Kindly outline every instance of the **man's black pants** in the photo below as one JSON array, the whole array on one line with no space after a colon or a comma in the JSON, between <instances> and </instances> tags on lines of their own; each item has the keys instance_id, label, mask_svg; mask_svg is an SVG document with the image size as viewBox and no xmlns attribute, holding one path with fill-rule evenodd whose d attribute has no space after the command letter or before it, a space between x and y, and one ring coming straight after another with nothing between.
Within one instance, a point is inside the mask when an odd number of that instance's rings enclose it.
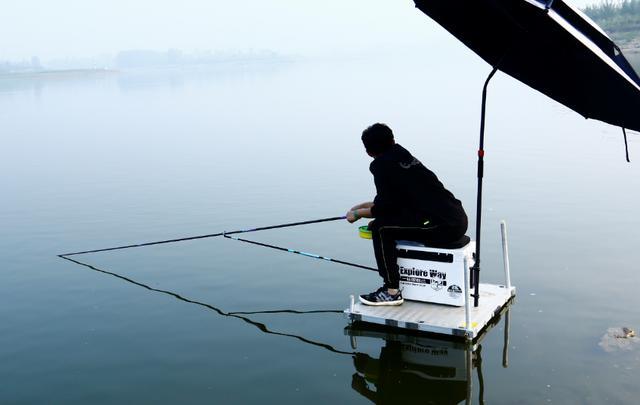
<instances>
[{"instance_id":1,"label":"man's black pants","mask_svg":"<svg viewBox=\"0 0 640 405\"><path fill-rule=\"evenodd\" d=\"M405 240L414 241L426 244L442 244L455 242L461 238L465 233L467 229L467 223L466 219L456 226L440 225L408 226L377 224L375 220L371 227L373 244L379 274L383 278L385 287L395 289L399 288L399 270L397 264L397 259L396 240Z\"/></svg>"}]
</instances>

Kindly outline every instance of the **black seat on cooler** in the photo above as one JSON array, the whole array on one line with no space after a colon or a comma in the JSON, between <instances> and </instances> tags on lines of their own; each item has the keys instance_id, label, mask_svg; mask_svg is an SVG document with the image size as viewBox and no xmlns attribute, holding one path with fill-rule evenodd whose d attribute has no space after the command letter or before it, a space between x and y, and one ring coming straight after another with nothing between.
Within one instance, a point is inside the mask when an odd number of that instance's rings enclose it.
<instances>
[{"instance_id":1,"label":"black seat on cooler","mask_svg":"<svg viewBox=\"0 0 640 405\"><path fill-rule=\"evenodd\" d=\"M425 247L430 247L442 249L456 249L461 248L469 244L471 240L469 236L464 235L456 241L447 243L439 243L423 242Z\"/></svg>"}]
</instances>

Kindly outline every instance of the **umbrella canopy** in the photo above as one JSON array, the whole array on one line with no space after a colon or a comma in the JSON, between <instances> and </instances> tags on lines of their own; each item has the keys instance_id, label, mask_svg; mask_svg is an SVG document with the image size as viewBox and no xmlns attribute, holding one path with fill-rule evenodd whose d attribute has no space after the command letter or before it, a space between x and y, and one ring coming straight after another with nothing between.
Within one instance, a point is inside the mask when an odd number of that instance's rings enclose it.
<instances>
[{"instance_id":1,"label":"umbrella canopy","mask_svg":"<svg viewBox=\"0 0 640 405\"><path fill-rule=\"evenodd\" d=\"M474 304L478 307L481 240L482 186L484 159L484 136L487 86L497 70L502 71L588 118L597 119L623 128L626 148L626 128L640 131L640 79L618 48L602 29L577 9L561 0L414 0L417 7L437 22L491 65L493 69L486 80L483 91L480 130L480 144L478 152L478 186L476 220L476 253L471 280L474 287Z\"/></svg>"},{"instance_id":2,"label":"umbrella canopy","mask_svg":"<svg viewBox=\"0 0 640 405\"><path fill-rule=\"evenodd\" d=\"M585 117L599 120L621 127L640 131L640 79L613 41L594 23L579 10L560 0L415 0L416 6L442 26L491 65L579 113Z\"/></svg>"}]
</instances>

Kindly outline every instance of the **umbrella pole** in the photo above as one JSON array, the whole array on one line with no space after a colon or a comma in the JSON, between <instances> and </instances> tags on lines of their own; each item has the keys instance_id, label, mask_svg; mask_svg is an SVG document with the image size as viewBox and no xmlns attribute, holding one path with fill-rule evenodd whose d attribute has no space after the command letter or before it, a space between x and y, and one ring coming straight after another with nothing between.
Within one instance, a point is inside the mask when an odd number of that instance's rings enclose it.
<instances>
[{"instance_id":1,"label":"umbrella pole","mask_svg":"<svg viewBox=\"0 0 640 405\"><path fill-rule=\"evenodd\" d=\"M476 245L475 262L472 268L472 284L474 287L474 307L478 307L480 298L479 289L480 257L481 249L481 224L482 202L482 193L484 166L484 140L485 126L486 106L487 90L489 83L497 71L498 67L494 67L488 76L484 84L482 96L481 117L480 126L480 137L478 153L478 165L477 176L478 180L477 187L477 199L476 222Z\"/></svg>"}]
</instances>

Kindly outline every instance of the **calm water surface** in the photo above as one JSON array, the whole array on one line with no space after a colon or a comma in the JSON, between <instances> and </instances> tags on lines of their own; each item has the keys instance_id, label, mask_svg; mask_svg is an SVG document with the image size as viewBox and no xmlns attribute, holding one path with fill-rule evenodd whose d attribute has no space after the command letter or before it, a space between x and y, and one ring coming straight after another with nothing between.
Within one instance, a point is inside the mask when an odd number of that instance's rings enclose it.
<instances>
[{"instance_id":1,"label":"calm water surface","mask_svg":"<svg viewBox=\"0 0 640 405\"><path fill-rule=\"evenodd\" d=\"M350 294L373 290L379 284L376 274L218 238L76 257L91 268L57 258L58 253L339 215L355 203L371 199L375 191L358 135L365 126L380 120L394 127L398 141L434 170L464 204L471 217L475 215L475 163L481 83L490 69L463 49L444 61L397 56L394 60L327 61L180 71L125 72L32 80L1 78L0 227L0 401L6 403L113 403L117 402L248 403L276 400L280 403L465 402L464 346L368 330L345 330L347 319L332 311L345 309ZM621 130L583 118L509 78L500 74L492 84L488 117L482 281L502 282L499 220L507 220L510 232L512 279L519 292L510 312L509 367L503 368L504 318L486 335L474 357L472 401L492 404L571 404L634 403L638 396L639 350L606 352L597 345L608 326L640 327L637 305L640 181L640 165L625 163ZM369 265L375 264L370 243L357 237L356 228L343 221L253 234L254 239ZM330 312L233 315L229 312L287 310ZM640 141L630 134L631 160L640 159ZM443 358L423 365L425 347ZM349 334L357 336L357 349L351 348Z\"/></svg>"}]
</instances>

